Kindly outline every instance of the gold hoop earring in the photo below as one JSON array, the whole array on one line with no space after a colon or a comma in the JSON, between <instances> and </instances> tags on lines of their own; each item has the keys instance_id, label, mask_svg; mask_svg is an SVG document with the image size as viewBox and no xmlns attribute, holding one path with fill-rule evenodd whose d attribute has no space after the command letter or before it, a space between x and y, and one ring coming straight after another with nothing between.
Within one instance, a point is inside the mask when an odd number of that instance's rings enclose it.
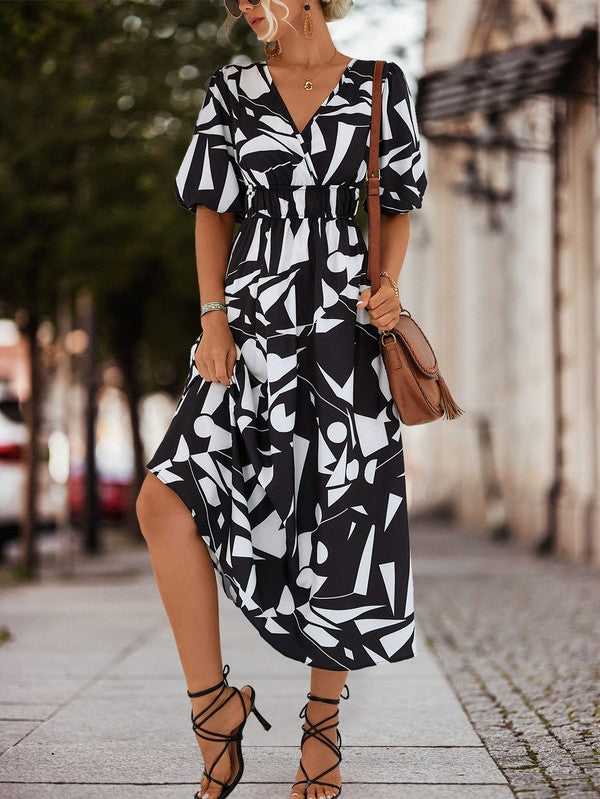
<instances>
[{"instance_id":1,"label":"gold hoop earring","mask_svg":"<svg viewBox=\"0 0 600 799\"><path fill-rule=\"evenodd\" d=\"M272 58L277 55L281 54L281 46L278 39L274 41L265 42L264 47L265 54L268 58Z\"/></svg>"},{"instance_id":2,"label":"gold hoop earring","mask_svg":"<svg viewBox=\"0 0 600 799\"><path fill-rule=\"evenodd\" d=\"M312 39L314 30L313 25L312 17L310 11L310 4L305 2L304 7L305 13L303 29L305 38Z\"/></svg>"}]
</instances>

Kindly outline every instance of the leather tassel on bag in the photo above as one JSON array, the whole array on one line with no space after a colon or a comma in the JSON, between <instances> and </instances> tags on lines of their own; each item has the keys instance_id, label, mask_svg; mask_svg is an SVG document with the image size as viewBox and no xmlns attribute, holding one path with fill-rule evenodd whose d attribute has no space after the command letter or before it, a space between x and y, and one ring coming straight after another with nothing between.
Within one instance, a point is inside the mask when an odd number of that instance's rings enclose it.
<instances>
[{"instance_id":1,"label":"leather tassel on bag","mask_svg":"<svg viewBox=\"0 0 600 799\"><path fill-rule=\"evenodd\" d=\"M441 397L443 401L445 410L445 418L450 419L454 419L463 413L463 410L456 404L451 395L444 378L440 375L437 380L440 391Z\"/></svg>"},{"instance_id":2,"label":"leather tassel on bag","mask_svg":"<svg viewBox=\"0 0 600 799\"><path fill-rule=\"evenodd\" d=\"M424 333L408 311L401 306L400 319L392 330L380 331L379 342L389 380L390 390L401 420L406 425L421 424L441 418L455 419L464 412L455 402L445 381L441 375L435 354ZM375 63L373 83L373 96L367 186L369 233L367 276L370 280L372 296L380 287L380 219L379 168L379 146L382 97L382 75L384 62L378 59Z\"/></svg>"}]
</instances>

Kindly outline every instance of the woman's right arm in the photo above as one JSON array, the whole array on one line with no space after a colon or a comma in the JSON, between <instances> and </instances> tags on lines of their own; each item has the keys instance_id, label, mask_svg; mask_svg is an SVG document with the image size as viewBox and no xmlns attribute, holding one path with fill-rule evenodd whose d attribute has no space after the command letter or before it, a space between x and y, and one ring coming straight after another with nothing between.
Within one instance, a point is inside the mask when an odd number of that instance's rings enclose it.
<instances>
[{"instance_id":1,"label":"woman's right arm","mask_svg":"<svg viewBox=\"0 0 600 799\"><path fill-rule=\"evenodd\" d=\"M196 208L195 245L199 291L202 304L213 301L225 303L224 288L225 274L230 251L235 220L235 212L218 212L200 204ZM236 357L236 349L226 313L221 310L213 310L203 314L201 322L203 334L195 353L195 364L201 376L206 380L221 382L225 386L229 386Z\"/></svg>"}]
</instances>

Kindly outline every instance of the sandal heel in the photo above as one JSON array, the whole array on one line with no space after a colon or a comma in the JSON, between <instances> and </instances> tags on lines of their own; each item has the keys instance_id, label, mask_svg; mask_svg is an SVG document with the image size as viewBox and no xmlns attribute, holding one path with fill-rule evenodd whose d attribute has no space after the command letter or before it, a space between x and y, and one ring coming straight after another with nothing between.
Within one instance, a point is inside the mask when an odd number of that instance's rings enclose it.
<instances>
[{"instance_id":1,"label":"sandal heel","mask_svg":"<svg viewBox=\"0 0 600 799\"><path fill-rule=\"evenodd\" d=\"M256 717L265 730L269 730L272 726L260 713L254 705L252 705L251 711Z\"/></svg>"}]
</instances>

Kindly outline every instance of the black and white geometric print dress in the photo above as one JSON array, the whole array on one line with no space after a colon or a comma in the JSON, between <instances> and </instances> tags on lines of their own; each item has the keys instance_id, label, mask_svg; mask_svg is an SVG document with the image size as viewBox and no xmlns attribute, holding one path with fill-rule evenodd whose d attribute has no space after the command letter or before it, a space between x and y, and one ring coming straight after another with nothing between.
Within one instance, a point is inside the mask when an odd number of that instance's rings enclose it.
<instances>
[{"instance_id":1,"label":"black and white geometric print dress","mask_svg":"<svg viewBox=\"0 0 600 799\"><path fill-rule=\"evenodd\" d=\"M176 201L192 212L199 203L219 212L234 212L240 225L231 245L225 276L227 314L237 353L230 387L201 378L193 359L202 331L190 347L188 376L169 427L146 467L179 495L193 516L227 594L269 644L285 656L322 669L353 670L415 656L413 590L401 428L378 343L378 331L357 301L366 286L367 246L354 217L367 170L374 61L353 58L332 91L301 132L296 127L265 62L225 65L211 75L194 133L176 178ZM386 61L383 76L380 195L382 214L394 214L420 208L426 184L413 99L401 67Z\"/></svg>"}]
</instances>

